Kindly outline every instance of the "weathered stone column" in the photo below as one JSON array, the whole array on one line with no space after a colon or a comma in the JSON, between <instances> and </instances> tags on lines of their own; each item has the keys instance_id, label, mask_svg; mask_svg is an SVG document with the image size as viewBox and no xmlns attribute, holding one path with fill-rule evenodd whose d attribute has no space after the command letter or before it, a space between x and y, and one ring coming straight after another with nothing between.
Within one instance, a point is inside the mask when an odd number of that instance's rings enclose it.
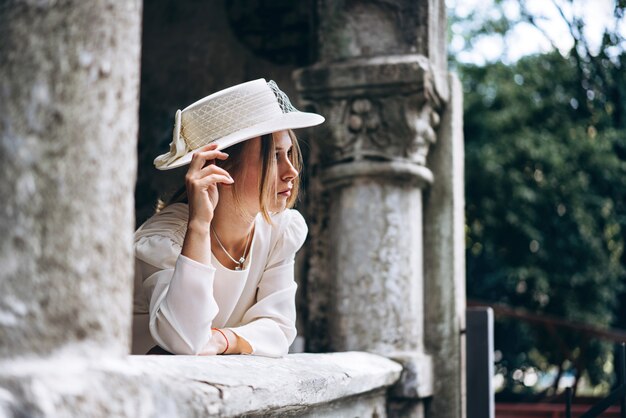
<instances>
[{"instance_id":1,"label":"weathered stone column","mask_svg":"<svg viewBox=\"0 0 626 418\"><path fill-rule=\"evenodd\" d=\"M135 179L141 20L141 1L72 0L50 1L9 1L0 4L0 179L0 359L48 357L70 353L75 360L81 357L119 357L129 353L132 287L132 235L134 228L133 192Z\"/></svg>"},{"instance_id":2,"label":"weathered stone column","mask_svg":"<svg viewBox=\"0 0 626 418\"><path fill-rule=\"evenodd\" d=\"M433 172L435 180L425 195L424 222L424 291L427 296L425 303L425 348L433 358L434 374L433 397L428 406L429 416L440 418L465 417L465 321L465 243L464 194L464 159L462 86L457 77L451 73L449 80L450 97L441 119L437 143L429 153L427 165Z\"/></svg>"},{"instance_id":3,"label":"weathered stone column","mask_svg":"<svg viewBox=\"0 0 626 418\"><path fill-rule=\"evenodd\" d=\"M391 416L427 417L425 399L434 396L433 360L426 348L424 322L440 320L427 317L425 294L424 261L423 192L435 179L427 163L428 150L437 144L440 121L449 97L445 52L445 6L443 1L431 0L364 1L318 1L319 33L319 59L316 65L297 71L295 76L303 102L328 118L311 143L310 202L311 260L307 284L309 329L307 345L311 351L363 350L385 355L404 364L403 376L392 392L389 410ZM455 393L460 392L461 381L456 379ZM455 408L452 416L461 416L461 408ZM459 339L458 323L452 332ZM452 325L441 319L444 328Z\"/></svg>"}]
</instances>

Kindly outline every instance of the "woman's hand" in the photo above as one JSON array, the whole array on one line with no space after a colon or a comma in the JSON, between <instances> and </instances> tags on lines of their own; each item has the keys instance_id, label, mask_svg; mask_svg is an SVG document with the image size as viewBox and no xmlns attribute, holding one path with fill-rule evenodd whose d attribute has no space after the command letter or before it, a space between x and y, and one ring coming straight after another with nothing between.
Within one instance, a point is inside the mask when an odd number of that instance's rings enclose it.
<instances>
[{"instance_id":1,"label":"woman's hand","mask_svg":"<svg viewBox=\"0 0 626 418\"><path fill-rule=\"evenodd\" d=\"M200 354L208 356L210 355L227 354L235 354L237 349L236 346L236 337L234 333L227 329L221 329L221 332L216 329L212 329L211 339L209 341L205 346ZM228 338L228 344L225 339Z\"/></svg>"},{"instance_id":2,"label":"woman's hand","mask_svg":"<svg viewBox=\"0 0 626 418\"><path fill-rule=\"evenodd\" d=\"M216 150L217 144L210 144L194 152L189 168L185 177L185 181L189 206L189 223L197 224L208 228L213 217L214 211L219 199L219 195L217 187L217 183L229 184L233 184L234 181L228 172L214 164L215 159L224 160L228 158L228 154Z\"/></svg>"}]
</instances>

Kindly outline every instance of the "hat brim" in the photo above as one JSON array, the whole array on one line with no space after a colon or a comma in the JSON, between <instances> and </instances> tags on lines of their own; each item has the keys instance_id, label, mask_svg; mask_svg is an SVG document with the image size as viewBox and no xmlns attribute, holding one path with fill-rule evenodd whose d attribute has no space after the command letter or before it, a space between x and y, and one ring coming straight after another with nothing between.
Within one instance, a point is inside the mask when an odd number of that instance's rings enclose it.
<instances>
[{"instance_id":1,"label":"hat brim","mask_svg":"<svg viewBox=\"0 0 626 418\"><path fill-rule=\"evenodd\" d=\"M291 112L282 114L272 119L235 132L211 142L218 144L217 150L222 150L238 143L267 134L288 129L296 129L310 127L318 125L325 121L324 117L316 113L300 112ZM168 164L157 168L160 170L167 170L180 167L190 163L194 152L197 150L193 150Z\"/></svg>"}]
</instances>

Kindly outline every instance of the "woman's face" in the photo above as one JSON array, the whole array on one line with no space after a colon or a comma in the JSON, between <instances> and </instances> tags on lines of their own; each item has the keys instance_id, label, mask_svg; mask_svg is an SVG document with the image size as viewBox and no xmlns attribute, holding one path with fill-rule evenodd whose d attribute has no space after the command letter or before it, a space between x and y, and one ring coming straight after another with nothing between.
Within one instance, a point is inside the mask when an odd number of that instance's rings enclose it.
<instances>
[{"instance_id":1,"label":"woman's face","mask_svg":"<svg viewBox=\"0 0 626 418\"><path fill-rule=\"evenodd\" d=\"M275 148L276 176L276 198L277 207L271 210L277 212L285 209L293 187L293 183L298 175L298 171L294 167L291 161L293 143L287 130L276 132L273 136Z\"/></svg>"},{"instance_id":2,"label":"woman's face","mask_svg":"<svg viewBox=\"0 0 626 418\"><path fill-rule=\"evenodd\" d=\"M276 176L272 193L275 198L269 208L270 212L279 212L285 209L293 187L293 181L298 176L298 172L291 163L292 141L287 130L273 133L273 138L275 149ZM260 193L259 186L263 162L261 156L261 138L257 137L248 141L245 151L244 164L246 168L244 178L238 181L243 181L241 196L245 207L252 214L256 215L260 210L259 197Z\"/></svg>"}]
</instances>

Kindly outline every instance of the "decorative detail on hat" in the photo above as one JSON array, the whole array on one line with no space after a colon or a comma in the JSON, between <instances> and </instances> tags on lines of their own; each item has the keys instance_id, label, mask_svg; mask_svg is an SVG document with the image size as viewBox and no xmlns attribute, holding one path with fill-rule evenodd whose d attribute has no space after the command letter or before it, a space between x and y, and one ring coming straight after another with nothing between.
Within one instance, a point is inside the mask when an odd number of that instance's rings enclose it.
<instances>
[{"instance_id":1,"label":"decorative detail on hat","mask_svg":"<svg viewBox=\"0 0 626 418\"><path fill-rule=\"evenodd\" d=\"M174 124L172 141L170 144L170 148L169 152L158 157L154 161L154 165L158 168L169 164L175 160L185 155L189 150L189 149L181 134L182 124L182 113L180 109L178 109L175 115L175 124Z\"/></svg>"},{"instance_id":2,"label":"decorative detail on hat","mask_svg":"<svg viewBox=\"0 0 626 418\"><path fill-rule=\"evenodd\" d=\"M282 91L278 87L276 83L272 79L266 83L275 95L278 101L278 103L283 113L297 112L298 110L291 103L287 95Z\"/></svg>"}]
</instances>

